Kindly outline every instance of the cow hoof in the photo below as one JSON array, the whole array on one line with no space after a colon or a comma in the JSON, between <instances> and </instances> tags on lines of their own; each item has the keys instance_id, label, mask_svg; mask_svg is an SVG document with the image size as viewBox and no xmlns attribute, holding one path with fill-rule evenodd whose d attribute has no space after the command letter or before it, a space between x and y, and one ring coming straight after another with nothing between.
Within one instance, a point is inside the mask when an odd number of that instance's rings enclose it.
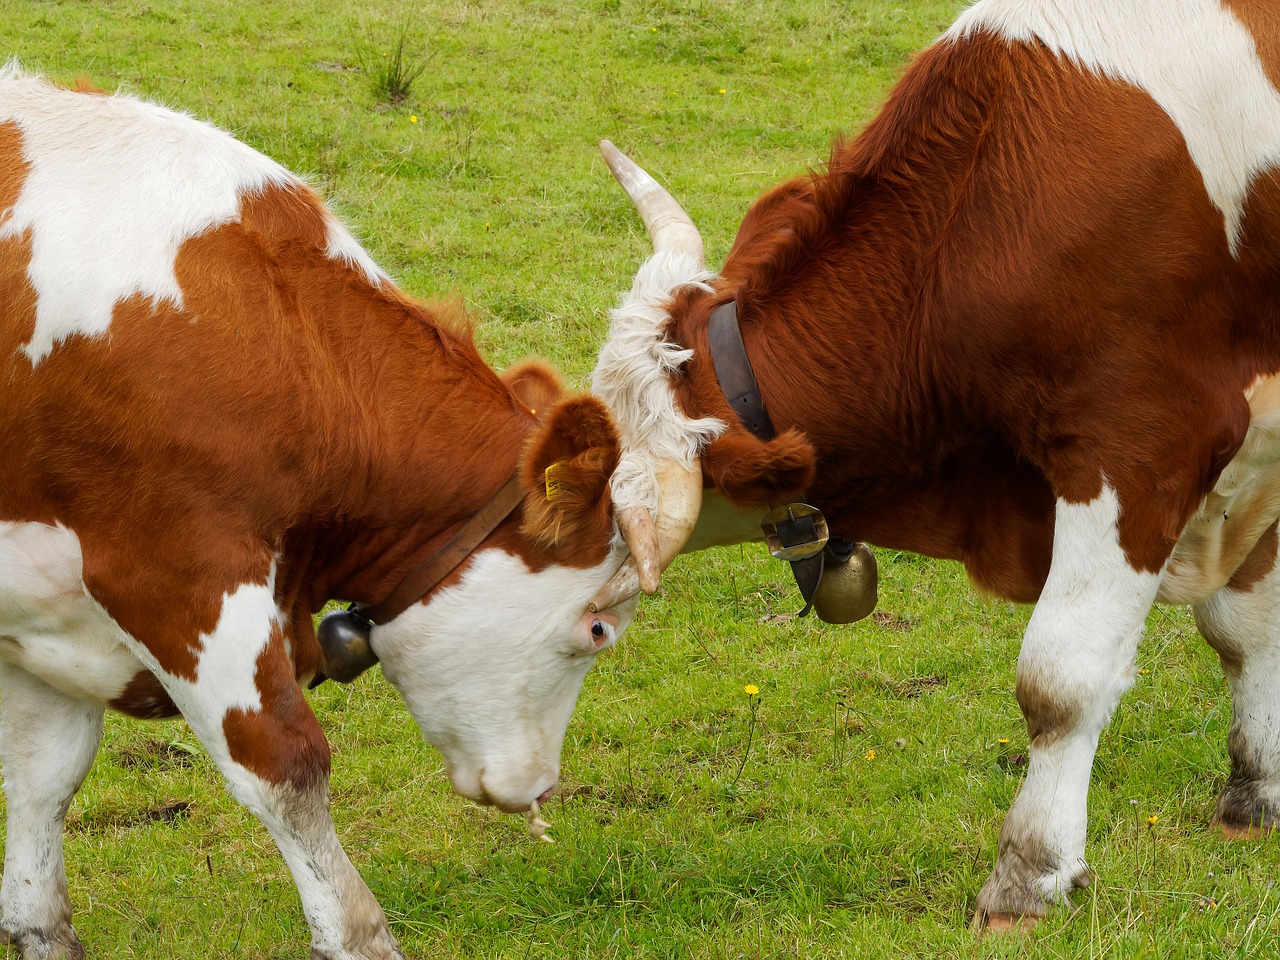
<instances>
[{"instance_id":1,"label":"cow hoof","mask_svg":"<svg viewBox=\"0 0 1280 960\"><path fill-rule=\"evenodd\" d=\"M993 913L975 913L972 925L974 933L981 935L985 933L1027 935L1034 931L1041 918L1033 915L1020 915L1007 912Z\"/></svg>"},{"instance_id":2,"label":"cow hoof","mask_svg":"<svg viewBox=\"0 0 1280 960\"><path fill-rule=\"evenodd\" d=\"M310 952L310 960L407 960L406 956L393 939L388 943L380 943L372 947L372 952L363 952L357 955L344 951L335 954L327 951L323 951L313 946Z\"/></svg>"},{"instance_id":3,"label":"cow hoof","mask_svg":"<svg viewBox=\"0 0 1280 960\"><path fill-rule=\"evenodd\" d=\"M1235 840L1252 840L1260 838L1272 830L1280 813L1280 804L1270 802L1268 797L1274 797L1275 791L1274 785L1267 785L1271 788L1264 791L1262 783L1233 776L1229 778L1220 795L1214 817L1214 823L1221 831L1225 838Z\"/></svg>"},{"instance_id":4,"label":"cow hoof","mask_svg":"<svg viewBox=\"0 0 1280 960\"><path fill-rule=\"evenodd\" d=\"M15 947L23 960L85 960L85 950L72 928L57 936L47 936L37 931L14 931L8 928L0 928L0 942Z\"/></svg>"},{"instance_id":5,"label":"cow hoof","mask_svg":"<svg viewBox=\"0 0 1280 960\"><path fill-rule=\"evenodd\" d=\"M1026 858L1012 849L1005 849L999 856L995 867L980 891L975 907L972 930L979 934L986 930L1025 933L1031 931L1053 906L1070 906L1068 894L1074 889L1087 887L1092 879L1089 869L1081 859L1073 868L1061 867L1055 870L1047 869L1046 857Z\"/></svg>"}]
</instances>

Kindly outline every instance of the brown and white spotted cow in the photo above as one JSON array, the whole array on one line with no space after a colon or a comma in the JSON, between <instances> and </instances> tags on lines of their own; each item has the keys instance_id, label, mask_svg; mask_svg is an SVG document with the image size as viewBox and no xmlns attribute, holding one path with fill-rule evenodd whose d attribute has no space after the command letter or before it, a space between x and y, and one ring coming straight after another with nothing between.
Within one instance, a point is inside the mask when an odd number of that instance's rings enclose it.
<instances>
[{"instance_id":1,"label":"brown and white spotted cow","mask_svg":"<svg viewBox=\"0 0 1280 960\"><path fill-rule=\"evenodd\" d=\"M503 380L483 363L459 317L405 297L304 183L267 158L206 123L133 98L67 91L10 65L0 69L0 558L0 753L8 801L0 928L26 959L84 955L74 932L62 855L63 816L98 748L106 706L140 717L183 715L239 799L264 821L295 877L312 934L312 957L348 960L402 957L381 910L340 847L328 809L329 747L301 691L323 666L311 615L333 596L377 607L512 479L519 478L511 515L424 599L372 628L371 645L461 794L508 811L533 811L556 784L563 737L583 676L630 619L634 605L588 614L588 600L619 563L607 486L619 449L601 401L586 396L550 402L560 388L549 369L524 365ZM548 501L543 473L554 464L555 497Z\"/></svg>"},{"instance_id":2,"label":"brown and white spotted cow","mask_svg":"<svg viewBox=\"0 0 1280 960\"><path fill-rule=\"evenodd\" d=\"M1276 564L1280 485L1280 275L1280 6L1261 0L979 0L910 66L880 113L857 138L836 144L826 170L776 186L751 207L719 275L707 272L694 225L655 182L605 145L616 172L646 218L656 248L615 315L594 381L620 421L625 450L612 486L618 514L682 504L670 532L685 533L704 479L709 503L686 549L756 537L762 510L804 493L841 537L961 561L984 592L1037 604L1023 640L1016 691L1031 734L1029 772L1003 827L996 866L976 900L976 922L1002 925L1041 914L1090 879L1085 857L1087 785L1099 735L1131 678L1142 623L1155 600L1191 604L1229 679L1235 708L1228 746L1233 765L1215 815L1228 834L1248 833L1280 817L1280 569ZM772 431L749 431L718 379L707 327L731 305ZM670 534L663 559L680 548ZM663 475L693 488L655 483Z\"/></svg>"}]
</instances>

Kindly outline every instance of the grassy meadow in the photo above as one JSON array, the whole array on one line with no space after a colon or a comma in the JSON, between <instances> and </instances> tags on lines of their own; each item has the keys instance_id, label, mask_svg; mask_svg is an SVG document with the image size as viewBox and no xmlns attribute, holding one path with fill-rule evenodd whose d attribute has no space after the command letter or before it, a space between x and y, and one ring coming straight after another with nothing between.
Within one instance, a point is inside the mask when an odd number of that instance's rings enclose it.
<instances>
[{"instance_id":1,"label":"grassy meadow","mask_svg":"<svg viewBox=\"0 0 1280 960\"><path fill-rule=\"evenodd\" d=\"M1013 695L1014 663L1029 610L980 598L957 566L881 551L881 606L872 619L844 628L789 616L800 605L786 570L754 546L680 558L620 644L589 677L565 745L562 792L546 812L556 844L535 842L518 819L475 807L452 795L438 759L376 669L348 688L329 683L308 695L334 747L333 806L339 833L410 957L752 958L769 957L1251 957L1271 955L1280 940L1280 839L1223 843L1208 824L1225 773L1230 701L1220 668L1183 610L1156 609L1140 654L1141 675L1101 741L1090 800L1092 887L1026 937L973 937L967 927L974 899L995 858L999 825L1025 770L1026 733ZM479 344L497 368L534 353L555 362L572 386L585 387L612 306L649 248L641 225L599 158L595 143L608 136L668 186L700 224L713 265L723 258L748 202L770 184L824 162L832 137L860 129L910 57L949 24L961 0L587 0L579 4L501 0L340 5L309 0L0 0L0 52L61 80L129 90L213 121L315 182L380 262L419 297L458 296L474 316ZM66 857L77 928L92 958L304 958L308 935L291 878L265 830L225 794L217 774L182 722L147 724L111 715L101 756L70 812ZM376 80L398 56L404 68L424 67L403 100L389 103Z\"/></svg>"}]
</instances>

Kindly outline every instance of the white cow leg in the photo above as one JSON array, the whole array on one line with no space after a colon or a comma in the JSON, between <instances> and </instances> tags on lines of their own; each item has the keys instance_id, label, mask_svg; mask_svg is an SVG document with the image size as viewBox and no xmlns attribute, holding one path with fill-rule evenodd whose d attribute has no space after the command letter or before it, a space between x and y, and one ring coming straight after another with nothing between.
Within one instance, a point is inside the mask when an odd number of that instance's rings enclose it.
<instances>
[{"instance_id":1,"label":"white cow leg","mask_svg":"<svg viewBox=\"0 0 1280 960\"><path fill-rule=\"evenodd\" d=\"M311 953L313 960L405 960L390 931L383 911L347 857L338 840L329 809L329 750L321 730L281 655L273 670L270 652L255 665L253 659L221 663L213 681L220 689L265 687L261 709L228 708L215 691L202 689L198 679L194 684L164 678L165 686L223 774L233 795L263 822L281 851L293 875L312 934ZM226 675L230 669L243 669L246 675L238 679Z\"/></svg>"},{"instance_id":2,"label":"white cow leg","mask_svg":"<svg viewBox=\"0 0 1280 960\"><path fill-rule=\"evenodd\" d=\"M1119 545L1116 526L1118 511L1115 492L1105 486L1101 495L1086 505L1058 502L1051 572L1025 634L1018 665L1017 692L1031 741L1027 777L1002 827L996 866L980 892L975 909L975 924L1005 927L1025 918L1043 917L1051 905L1067 903L1070 890L1089 885L1090 875L1085 859L1088 784L1098 739L1123 691L1132 683L1134 662L1142 625L1158 591L1158 575L1133 571Z\"/></svg>"},{"instance_id":3,"label":"white cow leg","mask_svg":"<svg viewBox=\"0 0 1280 960\"><path fill-rule=\"evenodd\" d=\"M101 741L104 709L63 694L20 668L0 662L0 755L7 805L6 841L3 884L0 888L0 932L5 940L18 948L24 960L84 957L84 952L71 923L72 910L68 892L63 855L64 820L71 801L88 773Z\"/></svg>"},{"instance_id":4,"label":"white cow leg","mask_svg":"<svg viewBox=\"0 0 1280 960\"><path fill-rule=\"evenodd\" d=\"M232 770L232 793L262 820L283 854L295 880L312 933L311 960L406 960L388 927L384 913L340 846L330 814L327 776L309 787L268 783L245 769Z\"/></svg>"},{"instance_id":5,"label":"white cow leg","mask_svg":"<svg viewBox=\"0 0 1280 960\"><path fill-rule=\"evenodd\" d=\"M1233 717L1227 740L1232 769L1219 797L1215 818L1229 836L1252 836L1273 826L1280 815L1280 571L1276 567L1276 546L1274 537L1264 539L1249 560L1256 562L1249 577L1238 577L1195 610L1196 621L1204 637L1217 651L1232 693Z\"/></svg>"},{"instance_id":6,"label":"white cow leg","mask_svg":"<svg viewBox=\"0 0 1280 960\"><path fill-rule=\"evenodd\" d=\"M220 618L212 634L202 635L194 679L170 673L140 644L135 652L160 681L225 778L232 794L262 821L281 850L295 880L312 935L312 960L404 960L381 908L340 846L329 811L329 748L322 731L296 682L275 603L273 576L264 584L246 584L224 597Z\"/></svg>"}]
</instances>

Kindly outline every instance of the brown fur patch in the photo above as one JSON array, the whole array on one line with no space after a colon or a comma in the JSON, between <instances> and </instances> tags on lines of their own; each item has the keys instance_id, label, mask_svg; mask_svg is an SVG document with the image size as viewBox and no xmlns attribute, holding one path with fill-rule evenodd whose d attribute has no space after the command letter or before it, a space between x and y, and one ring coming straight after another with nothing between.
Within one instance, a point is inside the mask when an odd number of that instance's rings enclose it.
<instances>
[{"instance_id":1,"label":"brown fur patch","mask_svg":"<svg viewBox=\"0 0 1280 960\"><path fill-rule=\"evenodd\" d=\"M1227 583L1227 588L1241 592L1247 592L1264 579L1275 567L1280 540L1277 534L1277 526L1273 524L1263 534Z\"/></svg>"},{"instance_id":2,"label":"brown fur patch","mask_svg":"<svg viewBox=\"0 0 1280 960\"><path fill-rule=\"evenodd\" d=\"M108 92L100 88L87 76L82 75L77 77L73 85L69 88L78 93L108 96Z\"/></svg>"},{"instance_id":3,"label":"brown fur patch","mask_svg":"<svg viewBox=\"0 0 1280 960\"><path fill-rule=\"evenodd\" d=\"M179 711L155 675L143 669L133 677L120 694L109 702L109 706L122 713L141 719L155 719L177 716Z\"/></svg>"},{"instance_id":4,"label":"brown fur patch","mask_svg":"<svg viewBox=\"0 0 1280 960\"><path fill-rule=\"evenodd\" d=\"M30 234L0 241L0 355L11 356L21 345L29 340L35 326L37 298L26 273L32 254ZM30 168L23 154L23 139L20 128L13 122L1 122L0 127L0 223L7 219L8 213L17 202ZM4 393L0 390L0 416L6 408Z\"/></svg>"},{"instance_id":5,"label":"brown fur patch","mask_svg":"<svg viewBox=\"0 0 1280 960\"><path fill-rule=\"evenodd\" d=\"M23 154L23 138L20 127L14 121L0 122L0 219L4 218L5 213L16 204L30 167Z\"/></svg>"},{"instance_id":6,"label":"brown fur patch","mask_svg":"<svg viewBox=\"0 0 1280 960\"><path fill-rule=\"evenodd\" d=\"M223 731L233 760L271 783L292 785L300 790L306 790L328 777L330 766L330 751L326 740L294 677L293 670L284 655L282 634L275 629L271 641L257 659L255 681L263 704L260 710L249 711L239 708L230 709L223 719Z\"/></svg>"},{"instance_id":7,"label":"brown fur patch","mask_svg":"<svg viewBox=\"0 0 1280 960\"><path fill-rule=\"evenodd\" d=\"M738 506L774 506L797 499L808 489L815 473L815 457L813 447L798 430L788 429L772 441L763 441L741 428L732 428L707 446L702 460L703 468L715 487Z\"/></svg>"}]
</instances>

